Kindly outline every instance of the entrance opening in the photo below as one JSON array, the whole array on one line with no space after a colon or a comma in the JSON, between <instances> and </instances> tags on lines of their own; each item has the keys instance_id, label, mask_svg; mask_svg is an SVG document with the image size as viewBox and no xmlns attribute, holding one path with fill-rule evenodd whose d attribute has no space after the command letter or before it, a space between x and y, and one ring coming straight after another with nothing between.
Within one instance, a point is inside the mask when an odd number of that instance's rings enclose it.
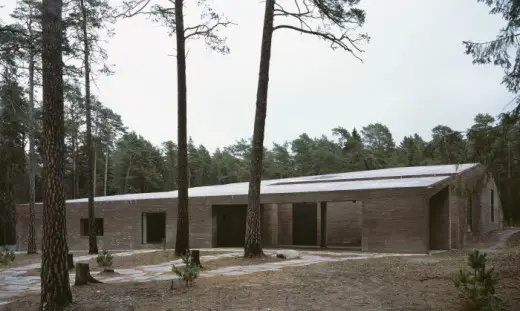
<instances>
[{"instance_id":1,"label":"entrance opening","mask_svg":"<svg viewBox=\"0 0 520 311\"><path fill-rule=\"evenodd\" d=\"M313 246L317 246L317 203L294 203L292 208L293 230L293 245Z\"/></svg>"},{"instance_id":2,"label":"entrance opening","mask_svg":"<svg viewBox=\"0 0 520 311\"><path fill-rule=\"evenodd\" d=\"M216 219L217 234L216 243L216 247L243 247L245 241L246 223L247 205L213 205L212 210L213 214Z\"/></svg>"},{"instance_id":3,"label":"entrance opening","mask_svg":"<svg viewBox=\"0 0 520 311\"><path fill-rule=\"evenodd\" d=\"M153 213L142 213L142 244L155 244L162 243L166 235L166 212L155 212Z\"/></svg>"},{"instance_id":4,"label":"entrance opening","mask_svg":"<svg viewBox=\"0 0 520 311\"><path fill-rule=\"evenodd\" d=\"M449 188L447 187L442 190L430 198L429 203L429 238L430 250L446 250L450 249L449 203Z\"/></svg>"}]
</instances>

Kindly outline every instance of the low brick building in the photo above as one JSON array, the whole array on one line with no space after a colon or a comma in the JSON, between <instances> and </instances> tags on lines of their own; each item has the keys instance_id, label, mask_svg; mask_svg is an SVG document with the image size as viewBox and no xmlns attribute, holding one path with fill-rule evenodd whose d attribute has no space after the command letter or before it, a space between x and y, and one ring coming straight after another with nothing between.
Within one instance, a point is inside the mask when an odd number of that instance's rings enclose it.
<instances>
[{"instance_id":1,"label":"low brick building","mask_svg":"<svg viewBox=\"0 0 520 311\"><path fill-rule=\"evenodd\" d=\"M303 246L339 247L343 246L358 247L365 252L391 252L424 253L433 250L461 248L471 239L475 239L488 232L503 228L503 216L499 194L492 176L479 164L431 166L396 168L262 181L261 209L262 241L264 247ZM160 248L164 240L168 248L174 248L177 214L177 191L160 193L138 194L129 194L95 198L96 216L99 247L114 250L119 249ZM241 247L244 241L248 183L189 188L190 245L197 248L216 247ZM67 217L68 243L71 250L88 249L87 199L67 200ZM26 249L28 227L28 205L18 205L17 210L17 233L18 249ZM42 204L36 204L37 243L39 248L42 232Z\"/></svg>"}]
</instances>

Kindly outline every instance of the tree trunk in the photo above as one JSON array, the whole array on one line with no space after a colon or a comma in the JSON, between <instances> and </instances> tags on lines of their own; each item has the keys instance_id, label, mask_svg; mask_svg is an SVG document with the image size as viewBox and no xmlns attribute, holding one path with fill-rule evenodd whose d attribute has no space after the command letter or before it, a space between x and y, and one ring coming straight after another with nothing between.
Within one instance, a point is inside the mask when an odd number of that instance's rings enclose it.
<instances>
[{"instance_id":1,"label":"tree trunk","mask_svg":"<svg viewBox=\"0 0 520 311\"><path fill-rule=\"evenodd\" d=\"M260 193L263 153L264 134L267 105L269 75L273 29L275 0L266 0L263 31L261 49L261 54L255 116L251 155L249 186L244 253L244 257L258 257L263 255L261 240L260 209Z\"/></svg>"},{"instance_id":2,"label":"tree trunk","mask_svg":"<svg viewBox=\"0 0 520 311\"><path fill-rule=\"evenodd\" d=\"M127 193L128 183L130 175L131 168L132 164L132 160L133 156L131 155L130 157L128 166L126 174L124 183L123 194Z\"/></svg>"},{"instance_id":3,"label":"tree trunk","mask_svg":"<svg viewBox=\"0 0 520 311\"><path fill-rule=\"evenodd\" d=\"M200 260L200 250L192 250L191 252L191 256L194 263L200 267L202 267Z\"/></svg>"},{"instance_id":4,"label":"tree trunk","mask_svg":"<svg viewBox=\"0 0 520 311\"><path fill-rule=\"evenodd\" d=\"M88 207L89 229L89 254L98 254L95 219L94 190L94 175L95 155L93 146L92 133L91 98L90 89L90 48L88 39L87 24L87 12L84 0L80 0L80 3L82 15L82 31L83 37L84 59L85 101L86 115L86 135L87 155L88 161L87 168L88 172L87 176L88 192Z\"/></svg>"},{"instance_id":5,"label":"tree trunk","mask_svg":"<svg viewBox=\"0 0 520 311\"><path fill-rule=\"evenodd\" d=\"M185 47L183 6L184 0L175 0L176 31L177 56L178 108L178 200L178 211L177 228L175 248L175 254L179 256L185 253L189 248L189 225L188 202L188 174L187 151L187 100L186 65L186 54Z\"/></svg>"},{"instance_id":6,"label":"tree trunk","mask_svg":"<svg viewBox=\"0 0 520 311\"><path fill-rule=\"evenodd\" d=\"M69 253L67 255L67 265L69 270L75 269L74 268L73 254Z\"/></svg>"},{"instance_id":7,"label":"tree trunk","mask_svg":"<svg viewBox=\"0 0 520 311\"><path fill-rule=\"evenodd\" d=\"M41 285L41 301L40 310L52 311L58 310L72 301L67 264L67 239L64 182L64 139L65 135L64 126L63 68L62 51L62 0L43 0L42 13L42 55L43 107L43 158L45 183L44 181L43 218L42 256Z\"/></svg>"},{"instance_id":8,"label":"tree trunk","mask_svg":"<svg viewBox=\"0 0 520 311\"><path fill-rule=\"evenodd\" d=\"M72 180L73 184L72 186L73 190L72 195L73 199L76 199L78 195L78 191L79 185L78 185L77 164L77 133L73 133L72 138Z\"/></svg>"},{"instance_id":9,"label":"tree trunk","mask_svg":"<svg viewBox=\"0 0 520 311\"><path fill-rule=\"evenodd\" d=\"M92 277L89 270L89 264L87 263L77 263L76 265L75 282L75 286L87 285L89 283L101 283L100 281Z\"/></svg>"},{"instance_id":10,"label":"tree trunk","mask_svg":"<svg viewBox=\"0 0 520 311\"><path fill-rule=\"evenodd\" d=\"M108 145L106 150L105 157L105 161L104 178L104 184L103 195L106 196L107 196L107 191L108 173L108 164L109 154L109 150Z\"/></svg>"},{"instance_id":11,"label":"tree trunk","mask_svg":"<svg viewBox=\"0 0 520 311\"><path fill-rule=\"evenodd\" d=\"M29 57L29 105L28 109L29 143L29 216L29 221L27 254L36 254L37 252L35 234L36 236L35 227L35 203L36 199L35 197L36 185L35 187L36 161L35 148L34 141L35 133L34 104L34 71L35 63L34 56L32 53ZM30 34L31 30L29 30Z\"/></svg>"}]
</instances>

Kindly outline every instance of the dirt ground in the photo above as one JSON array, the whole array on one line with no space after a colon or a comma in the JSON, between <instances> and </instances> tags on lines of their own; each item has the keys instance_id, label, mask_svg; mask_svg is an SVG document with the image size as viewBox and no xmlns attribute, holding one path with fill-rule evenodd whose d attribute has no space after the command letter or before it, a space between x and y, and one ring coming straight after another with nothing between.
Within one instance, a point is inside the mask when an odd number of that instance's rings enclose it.
<instances>
[{"instance_id":1,"label":"dirt ground","mask_svg":"<svg viewBox=\"0 0 520 311\"><path fill-rule=\"evenodd\" d=\"M41 262L41 252L36 254L28 255L25 253L20 254L16 254L15 260L7 265L0 265L0 269L3 269L17 267L29 265ZM80 252L75 252L73 253L75 257L77 256L81 256L88 255L88 251L84 251Z\"/></svg>"},{"instance_id":2,"label":"dirt ground","mask_svg":"<svg viewBox=\"0 0 520 311\"><path fill-rule=\"evenodd\" d=\"M215 260L208 261L200 260L203 267L204 271L214 270L219 268L232 266L236 266L255 265L273 262L283 261L285 259L282 259L270 256L265 256L261 258L247 258L237 257L223 258Z\"/></svg>"},{"instance_id":3,"label":"dirt ground","mask_svg":"<svg viewBox=\"0 0 520 311\"><path fill-rule=\"evenodd\" d=\"M457 294L452 282L452 276L461 268L466 266L467 252L455 251L430 256L396 257L317 264L303 267L290 267L274 272L255 273L250 275L203 278L198 279L192 288L186 289L179 281L172 292L169 288L169 282L124 283L120 284L99 284L72 288L75 302L67 310L85 311L102 310L141 310L145 311L168 310L331 310L457 310L459 306ZM520 309L520 232L508 240L505 248L489 254L489 264L495 267L501 276L497 288L497 295L508 302L507 310L514 311ZM31 295L9 305L9 310L37 310L39 295Z\"/></svg>"},{"instance_id":4,"label":"dirt ground","mask_svg":"<svg viewBox=\"0 0 520 311\"><path fill-rule=\"evenodd\" d=\"M154 252L134 254L129 256L114 256L112 268L116 270L126 268L133 268L145 265L154 265L179 259L174 253L174 250L159 250ZM99 267L95 258L93 258L88 261L91 271L103 271L103 268ZM40 276L41 268L28 270L23 276ZM199 256L216 255L226 253L225 251L221 252L215 251L205 252L207 251L201 251ZM76 256L82 256L80 255L75 255Z\"/></svg>"}]
</instances>

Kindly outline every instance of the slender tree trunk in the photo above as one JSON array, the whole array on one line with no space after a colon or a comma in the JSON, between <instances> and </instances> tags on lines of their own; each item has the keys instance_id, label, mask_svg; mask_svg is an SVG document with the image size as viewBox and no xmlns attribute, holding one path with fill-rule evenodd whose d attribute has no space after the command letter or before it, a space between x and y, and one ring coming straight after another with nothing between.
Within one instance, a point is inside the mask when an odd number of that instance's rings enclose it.
<instances>
[{"instance_id":1,"label":"slender tree trunk","mask_svg":"<svg viewBox=\"0 0 520 311\"><path fill-rule=\"evenodd\" d=\"M507 199L508 207L507 205L508 215L508 222L509 226L513 226L513 207L511 203L514 200L511 200L511 186L512 182L511 177L512 172L511 171L512 164L511 163L511 147L509 141L508 143L508 174L507 181L508 179L507 186L508 190Z\"/></svg>"},{"instance_id":2,"label":"slender tree trunk","mask_svg":"<svg viewBox=\"0 0 520 311\"><path fill-rule=\"evenodd\" d=\"M43 89L43 155L45 183L43 205L42 267L41 274L41 301L40 310L51 311L58 310L72 301L67 263L67 237L64 180L64 140L65 136L64 121L62 38L62 0L43 0L42 13L42 28L43 38L42 47Z\"/></svg>"},{"instance_id":3,"label":"slender tree trunk","mask_svg":"<svg viewBox=\"0 0 520 311\"><path fill-rule=\"evenodd\" d=\"M130 156L129 162L126 174L124 183L123 194L127 193L129 178L132 165L132 156Z\"/></svg>"},{"instance_id":4,"label":"slender tree trunk","mask_svg":"<svg viewBox=\"0 0 520 311\"><path fill-rule=\"evenodd\" d=\"M37 252L35 234L36 236L35 227L35 181L36 159L34 142L35 132L34 105L34 69L35 63L34 56L32 53L29 58L29 105L28 114L29 136L29 222L28 239L27 254L36 254Z\"/></svg>"},{"instance_id":5,"label":"slender tree trunk","mask_svg":"<svg viewBox=\"0 0 520 311\"><path fill-rule=\"evenodd\" d=\"M77 146L77 142L76 133L73 133L72 136L72 189L73 187L72 195L73 199L77 198L78 191L77 180Z\"/></svg>"},{"instance_id":6,"label":"slender tree trunk","mask_svg":"<svg viewBox=\"0 0 520 311\"><path fill-rule=\"evenodd\" d=\"M261 49L261 54L255 116L251 155L249 186L244 253L244 257L257 257L263 255L261 240L260 209L260 194L263 152L263 146L264 140L268 90L269 75L273 29L275 0L266 0L264 18L264 22Z\"/></svg>"},{"instance_id":7,"label":"slender tree trunk","mask_svg":"<svg viewBox=\"0 0 520 311\"><path fill-rule=\"evenodd\" d=\"M80 4L82 13L82 28L83 38L84 60L85 97L86 119L86 137L88 165L87 183L88 185L88 207L89 229L89 254L98 254L97 241L97 233L95 221L94 188L95 189L94 180L95 172L94 168L95 164L95 152L93 147L92 132L91 100L90 87L90 47L88 39L87 24L87 12L84 0L80 0Z\"/></svg>"},{"instance_id":8,"label":"slender tree trunk","mask_svg":"<svg viewBox=\"0 0 520 311\"><path fill-rule=\"evenodd\" d=\"M178 213L175 252L177 256L184 254L189 248L189 223L188 200L188 174L187 151L187 100L186 65L186 56L184 31L183 0L175 0L175 7L176 29L177 59L178 119L178 200Z\"/></svg>"},{"instance_id":9,"label":"slender tree trunk","mask_svg":"<svg viewBox=\"0 0 520 311\"><path fill-rule=\"evenodd\" d=\"M108 166L109 154L109 150L108 145L105 154L105 161L104 178L104 184L103 195L106 196L107 196L107 190L108 172Z\"/></svg>"},{"instance_id":10,"label":"slender tree trunk","mask_svg":"<svg viewBox=\"0 0 520 311\"><path fill-rule=\"evenodd\" d=\"M93 177L93 196L95 197L97 193L97 153L96 146L95 142L93 142L94 156L93 155L94 160L92 172L93 174L92 179Z\"/></svg>"}]
</instances>

